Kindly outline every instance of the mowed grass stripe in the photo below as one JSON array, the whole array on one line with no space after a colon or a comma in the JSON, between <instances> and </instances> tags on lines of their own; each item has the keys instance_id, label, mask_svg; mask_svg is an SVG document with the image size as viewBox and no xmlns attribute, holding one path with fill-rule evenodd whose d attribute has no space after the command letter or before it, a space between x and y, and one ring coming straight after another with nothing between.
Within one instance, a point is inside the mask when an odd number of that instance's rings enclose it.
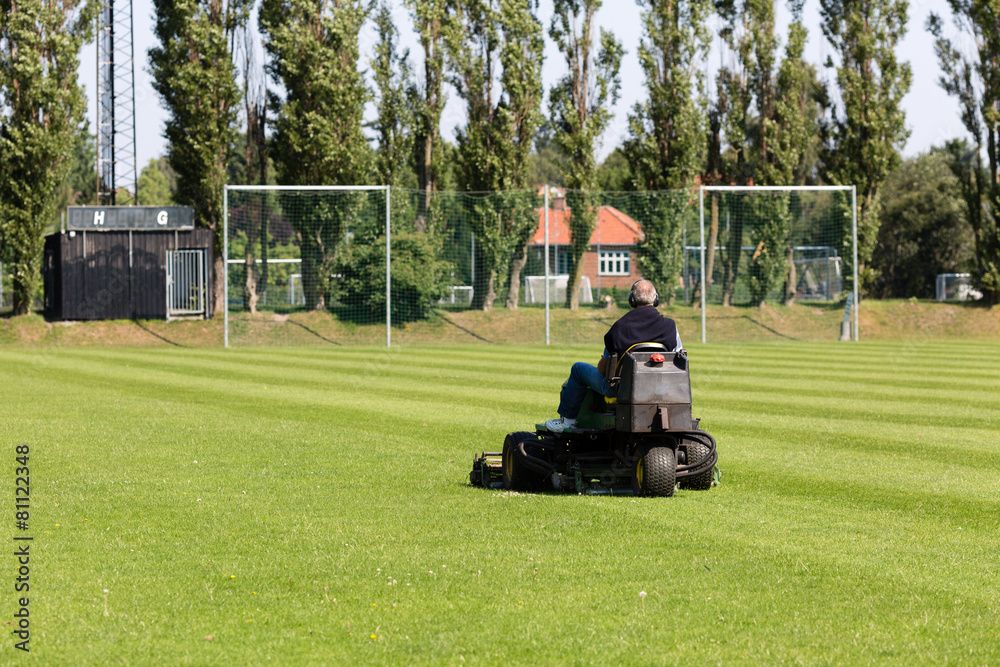
<instances>
[{"instance_id":1,"label":"mowed grass stripe","mask_svg":"<svg viewBox=\"0 0 1000 667\"><path fill-rule=\"evenodd\" d=\"M511 494L469 488L465 483L471 451L498 447L504 435L550 415L570 361L596 356L592 347L566 349L407 348L374 371L365 366L376 350L327 351L55 350L50 354L0 349L0 376L18 418L0 421L7 437L32 440L38 453L37 516L53 533L37 542L47 578L39 590L40 657L50 662L256 664L272 660L318 664L566 663L600 661L621 664L791 662L928 664L997 662L998 613L996 445L992 430L948 422L913 429L908 383L920 377L869 350L866 375L883 375L876 421L864 394L824 415L824 375L851 371L836 346L785 345L769 356L801 355L802 378L721 381L724 375L751 377L759 358L714 345L692 349L696 411L719 439L725 483L708 493L682 492L670 500ZM884 387L901 383L905 394L894 406ZM942 369L936 376L948 388L962 382ZM111 589L110 616L103 616L102 588ZM956 437L942 450L926 439ZM982 392L961 390L965 398L981 403ZM705 381L712 363L720 380Z\"/></svg>"}]
</instances>

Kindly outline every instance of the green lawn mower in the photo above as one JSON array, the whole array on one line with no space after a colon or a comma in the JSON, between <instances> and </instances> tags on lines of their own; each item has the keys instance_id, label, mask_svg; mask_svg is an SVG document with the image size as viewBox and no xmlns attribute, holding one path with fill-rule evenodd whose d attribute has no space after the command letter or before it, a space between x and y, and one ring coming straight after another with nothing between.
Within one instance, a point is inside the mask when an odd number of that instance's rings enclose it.
<instances>
[{"instance_id":1,"label":"green lawn mower","mask_svg":"<svg viewBox=\"0 0 1000 667\"><path fill-rule=\"evenodd\" d=\"M606 372L611 386L617 386L617 399L608 399L589 389L573 430L550 432L542 422L533 432L515 432L507 434L501 452L483 452L475 458L469 481L479 487L529 491L553 490L590 494L631 494L649 496L672 496L676 488L706 490L718 482L716 441L709 433L699 429L699 420L691 417L691 394L688 358L685 351L669 352L660 344L642 344L631 347L621 360L610 358Z\"/></svg>"}]
</instances>

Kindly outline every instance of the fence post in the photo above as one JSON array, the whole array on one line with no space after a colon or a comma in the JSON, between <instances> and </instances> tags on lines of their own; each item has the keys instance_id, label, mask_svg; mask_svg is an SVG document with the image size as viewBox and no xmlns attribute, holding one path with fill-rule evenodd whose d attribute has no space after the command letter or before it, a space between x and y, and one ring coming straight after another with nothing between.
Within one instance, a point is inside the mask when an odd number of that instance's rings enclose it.
<instances>
[{"instance_id":1,"label":"fence post","mask_svg":"<svg viewBox=\"0 0 1000 667\"><path fill-rule=\"evenodd\" d=\"M549 275L550 271L549 264L549 187L546 183L544 190L544 240L545 246L544 253L545 275L545 341L546 345L550 345L550 308L549 285Z\"/></svg>"},{"instance_id":2,"label":"fence post","mask_svg":"<svg viewBox=\"0 0 1000 667\"><path fill-rule=\"evenodd\" d=\"M225 184L224 189L223 214L224 223L223 232L223 257L224 274L223 278L224 294L223 304L224 314L224 347L229 348L229 331L228 292L229 288L228 271L228 198L229 186Z\"/></svg>"},{"instance_id":3,"label":"fence post","mask_svg":"<svg viewBox=\"0 0 1000 667\"><path fill-rule=\"evenodd\" d=\"M858 267L858 225L857 216L856 185L853 185L851 191L852 200L853 236L853 279L854 309L854 340L859 342L859 293L858 282L859 278Z\"/></svg>"},{"instance_id":4,"label":"fence post","mask_svg":"<svg viewBox=\"0 0 1000 667\"><path fill-rule=\"evenodd\" d=\"M385 224L386 250L386 346L391 348L391 214L390 191L391 186L385 186L385 212L386 220Z\"/></svg>"},{"instance_id":5,"label":"fence post","mask_svg":"<svg viewBox=\"0 0 1000 667\"><path fill-rule=\"evenodd\" d=\"M701 304L701 325L702 343L706 344L706 330L707 326L706 307L707 301L706 297L707 287L706 264L706 260L705 256L706 252L704 228L704 186L699 186L699 212L700 242L701 255L700 259L701 269L701 292L700 296Z\"/></svg>"}]
</instances>

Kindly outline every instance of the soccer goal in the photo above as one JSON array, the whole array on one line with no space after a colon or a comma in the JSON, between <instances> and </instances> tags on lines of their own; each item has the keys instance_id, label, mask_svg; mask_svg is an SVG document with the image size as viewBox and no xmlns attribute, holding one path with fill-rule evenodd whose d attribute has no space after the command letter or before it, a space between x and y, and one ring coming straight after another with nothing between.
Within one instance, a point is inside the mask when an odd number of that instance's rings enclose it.
<instances>
[{"instance_id":1,"label":"soccer goal","mask_svg":"<svg viewBox=\"0 0 1000 667\"><path fill-rule=\"evenodd\" d=\"M390 343L393 316L390 249L392 242L390 189L382 186L226 186L224 198L224 254L227 266L225 285L225 345L282 345L297 344Z\"/></svg>"},{"instance_id":2,"label":"soccer goal","mask_svg":"<svg viewBox=\"0 0 1000 667\"><path fill-rule=\"evenodd\" d=\"M852 339L858 340L857 213L855 186L702 186L699 193L700 245L685 252L697 254L696 262L685 262L692 284L699 284L702 341L839 340L842 320L847 313L850 317Z\"/></svg>"}]
</instances>

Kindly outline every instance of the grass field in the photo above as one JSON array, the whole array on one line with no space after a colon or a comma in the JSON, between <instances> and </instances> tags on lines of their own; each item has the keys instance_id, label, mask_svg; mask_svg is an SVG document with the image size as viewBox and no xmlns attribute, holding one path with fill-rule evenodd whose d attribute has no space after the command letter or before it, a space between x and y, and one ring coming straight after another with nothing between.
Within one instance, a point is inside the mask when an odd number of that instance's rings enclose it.
<instances>
[{"instance_id":1,"label":"grass field","mask_svg":"<svg viewBox=\"0 0 1000 667\"><path fill-rule=\"evenodd\" d=\"M0 455L6 457L7 534L31 535L30 656L21 655L8 634L0 661L48 664L750 664L1000 664L1000 343L911 343L690 345L696 413L718 441L724 483L708 492L681 491L670 499L508 493L471 488L466 481L474 451L498 448L505 434L554 415L557 390L572 360L597 358L599 348L497 347L218 349L67 347L0 347ZM14 529L15 445L30 445L31 514L28 532ZM8 547L0 603L8 628L20 597L12 590L16 561Z\"/></svg>"}]
</instances>

